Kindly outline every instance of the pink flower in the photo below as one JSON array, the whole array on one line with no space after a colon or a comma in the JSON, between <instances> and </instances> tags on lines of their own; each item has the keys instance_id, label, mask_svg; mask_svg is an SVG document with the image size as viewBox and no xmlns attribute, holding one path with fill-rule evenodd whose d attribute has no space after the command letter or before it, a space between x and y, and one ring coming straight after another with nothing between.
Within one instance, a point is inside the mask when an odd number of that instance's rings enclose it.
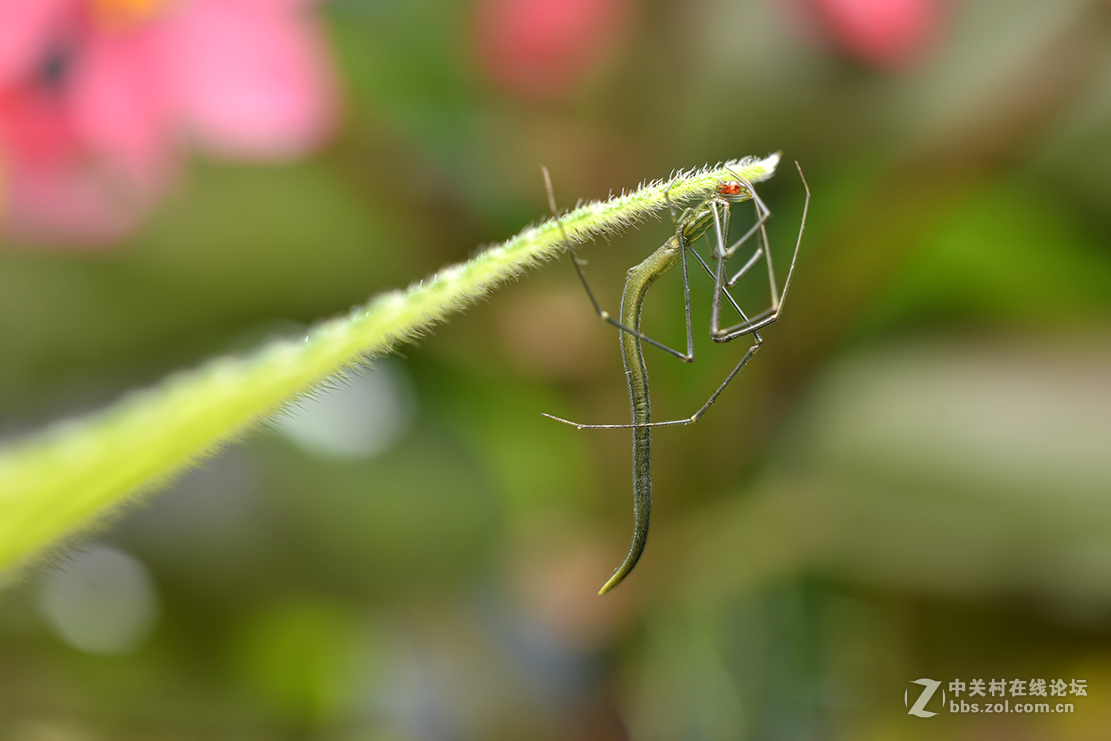
<instances>
[{"instance_id":1,"label":"pink flower","mask_svg":"<svg viewBox=\"0 0 1111 741\"><path fill-rule=\"evenodd\" d=\"M0 0L0 203L4 204L0 225L18 238L91 244L117 238L133 226L174 181L183 145L189 141L220 156L256 158L291 157L315 148L331 130L335 115L335 89L323 41L308 9L314 0Z\"/></svg>"},{"instance_id":2,"label":"pink flower","mask_svg":"<svg viewBox=\"0 0 1111 741\"><path fill-rule=\"evenodd\" d=\"M865 64L884 69L904 68L923 58L938 40L943 24L943 0L804 0L804 5L809 8L825 35L850 56Z\"/></svg>"},{"instance_id":3,"label":"pink flower","mask_svg":"<svg viewBox=\"0 0 1111 741\"><path fill-rule=\"evenodd\" d=\"M553 98L564 94L582 80L617 42L628 24L630 14L628 0L480 0L477 7L476 36L480 58L486 72L498 85L515 94L532 98Z\"/></svg>"}]
</instances>

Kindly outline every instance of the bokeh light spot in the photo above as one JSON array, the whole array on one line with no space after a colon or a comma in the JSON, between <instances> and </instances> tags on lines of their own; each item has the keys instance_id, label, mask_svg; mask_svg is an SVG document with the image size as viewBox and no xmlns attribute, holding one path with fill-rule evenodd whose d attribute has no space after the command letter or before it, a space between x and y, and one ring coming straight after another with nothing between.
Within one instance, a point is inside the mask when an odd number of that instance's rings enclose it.
<instances>
[{"instance_id":1,"label":"bokeh light spot","mask_svg":"<svg viewBox=\"0 0 1111 741\"><path fill-rule=\"evenodd\" d=\"M119 550L103 545L95 545L72 555L66 563L47 577L40 594L40 606L51 627L68 644L89 654L114 655L131 653L143 644L154 626L158 615L158 603L153 581L146 567L137 559Z\"/></svg>"},{"instance_id":2,"label":"bokeh light spot","mask_svg":"<svg viewBox=\"0 0 1111 741\"><path fill-rule=\"evenodd\" d=\"M407 432L415 418L416 404L411 384L400 364L387 358L375 362L372 369L344 380L337 388L323 391L303 399L276 423L278 430L301 448L312 454L335 458L357 458L372 457L390 450Z\"/></svg>"},{"instance_id":3,"label":"bokeh light spot","mask_svg":"<svg viewBox=\"0 0 1111 741\"><path fill-rule=\"evenodd\" d=\"M488 75L500 86L513 93L529 98L551 98L560 96L579 83L618 41L628 23L630 14L627 0L483 0L478 4L476 36L482 63Z\"/></svg>"}]
</instances>

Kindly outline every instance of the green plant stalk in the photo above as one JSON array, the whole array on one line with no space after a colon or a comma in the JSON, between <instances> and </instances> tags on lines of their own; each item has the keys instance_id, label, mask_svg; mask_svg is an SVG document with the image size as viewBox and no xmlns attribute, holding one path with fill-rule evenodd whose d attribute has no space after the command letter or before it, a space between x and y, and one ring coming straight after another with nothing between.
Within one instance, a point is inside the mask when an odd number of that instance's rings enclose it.
<instances>
[{"instance_id":1,"label":"green plant stalk","mask_svg":"<svg viewBox=\"0 0 1111 741\"><path fill-rule=\"evenodd\" d=\"M274 341L246 357L218 357L192 371L174 374L154 388L130 393L113 406L84 418L61 423L0 452L0 571L28 561L67 535L94 527L137 493L154 489L191 464L232 441L329 378L344 373L434 326L527 268L554 257L563 250L562 233L554 220L548 220L406 289L381 294L346 314L320 323L302 339ZM636 222L665 207L665 189L674 204L704 196L711 187L734 173L756 183L772 177L780 156L775 154L763 159L748 158L679 175L667 182L655 182L607 201L589 203L560 217L568 238L580 242Z\"/></svg>"}]
</instances>

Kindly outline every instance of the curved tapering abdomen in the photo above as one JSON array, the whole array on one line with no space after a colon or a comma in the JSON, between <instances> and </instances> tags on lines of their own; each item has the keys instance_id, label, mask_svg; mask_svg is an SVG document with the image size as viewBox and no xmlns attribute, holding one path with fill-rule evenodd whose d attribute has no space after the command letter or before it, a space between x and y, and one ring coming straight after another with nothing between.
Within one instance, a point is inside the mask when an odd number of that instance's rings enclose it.
<instances>
[{"instance_id":1,"label":"curved tapering abdomen","mask_svg":"<svg viewBox=\"0 0 1111 741\"><path fill-rule=\"evenodd\" d=\"M650 427L633 427L634 532L630 549L624 561L598 593L604 594L619 584L632 570L643 553L647 538L651 513ZM639 332L644 296L653 282L677 264L681 257L682 245L677 237L673 237L641 263L629 271L622 300L620 322ZM640 337L624 331L619 334L630 395L633 425L644 425L651 421L646 371Z\"/></svg>"}]
</instances>

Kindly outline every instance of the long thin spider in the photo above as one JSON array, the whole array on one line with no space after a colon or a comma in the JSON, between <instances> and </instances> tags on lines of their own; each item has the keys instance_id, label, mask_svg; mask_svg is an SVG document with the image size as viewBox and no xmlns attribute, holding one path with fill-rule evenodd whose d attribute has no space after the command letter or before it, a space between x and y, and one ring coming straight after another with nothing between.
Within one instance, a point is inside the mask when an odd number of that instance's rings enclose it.
<instances>
[{"instance_id":1,"label":"long thin spider","mask_svg":"<svg viewBox=\"0 0 1111 741\"><path fill-rule=\"evenodd\" d=\"M623 360L628 380L633 424L582 424L547 414L543 416L583 429L633 429L634 534L630 550L621 565L599 591L601 595L615 587L632 571L642 554L646 543L651 512L650 428L691 424L698 421L759 349L763 341L758 331L778 319L792 278L808 210L810 191L800 168L796 162L806 195L798 236L782 294L777 289L765 225L771 214L749 181L733 172L736 179L723 181L703 201L676 217L667 189L665 195L675 226L675 234L642 262L628 271L618 320L602 309L587 281L581 260L568 240L557 210L549 173L542 167L550 208L560 228L577 273L598 316L619 329ZM686 363L694 360L691 303L687 254L689 250L714 281L710 336L716 342L725 342L751 333L754 343L704 405L688 418L652 423L642 341L652 344ZM687 346L685 354L641 333L640 326L644 299L651 284L678 264L682 264ZM728 291L764 255L771 289L771 306L750 320ZM757 217L754 225L738 241L727 247L730 204L752 199ZM726 261L757 233L760 242L748 260L732 278L727 278ZM718 265L713 270L692 247L713 225L712 257ZM720 328L721 296L725 295L743 321L725 329Z\"/></svg>"}]
</instances>

